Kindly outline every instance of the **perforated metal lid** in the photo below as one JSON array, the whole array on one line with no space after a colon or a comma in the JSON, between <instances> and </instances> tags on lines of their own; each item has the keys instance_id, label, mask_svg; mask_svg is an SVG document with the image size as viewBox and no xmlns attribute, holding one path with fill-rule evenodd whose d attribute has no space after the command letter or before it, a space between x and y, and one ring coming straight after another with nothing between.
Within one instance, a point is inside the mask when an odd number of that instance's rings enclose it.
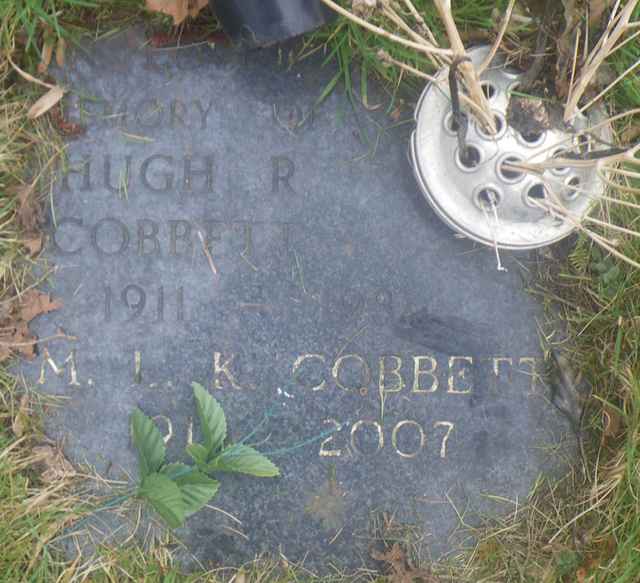
<instances>
[{"instance_id":1,"label":"perforated metal lid","mask_svg":"<svg viewBox=\"0 0 640 583\"><path fill-rule=\"evenodd\" d=\"M587 214L604 189L595 166L577 168L569 167L548 169L540 176L509 169L509 163L517 162L540 163L579 145L583 149L591 146L577 141L585 137L554 128L535 134L523 134L507 124L506 114L512 93L517 87L521 74L505 66L503 57L497 56L481 77L482 86L494 113L498 130L495 135L489 135L473 120L469 121L466 156L460 157L447 81L448 69L440 70L436 76L443 83L427 85L417 106L415 115L417 126L412 136L411 155L415 175L426 198L439 216L456 231L484 244L515 249L526 249L544 246L567 236L575 228L575 223ZM549 187L571 215L572 221L539 207L549 195ZM579 115L573 122L573 130L579 132L595 125L604 118L600 111L589 116ZM489 52L489 47L478 47L468 52L475 65L480 64ZM610 128L602 126L594 129L593 134L605 141L610 141Z\"/></svg>"}]
</instances>

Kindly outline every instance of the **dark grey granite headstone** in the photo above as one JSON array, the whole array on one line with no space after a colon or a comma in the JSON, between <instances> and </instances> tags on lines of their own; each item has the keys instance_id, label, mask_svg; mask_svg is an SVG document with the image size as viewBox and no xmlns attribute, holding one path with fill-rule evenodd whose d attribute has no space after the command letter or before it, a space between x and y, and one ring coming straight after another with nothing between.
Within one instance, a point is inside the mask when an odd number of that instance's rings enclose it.
<instances>
[{"instance_id":1,"label":"dark grey granite headstone","mask_svg":"<svg viewBox=\"0 0 640 583\"><path fill-rule=\"evenodd\" d=\"M75 54L60 76L73 89L68 105L69 114L86 125L87 134L68 143L68 167L54 189L48 256L55 268L49 287L65 306L36 323L41 338L62 330L78 339L51 341L35 363L24 365L25 374L45 392L68 398L46 421L50 434L63 440L68 457L114 479L137 471L128 432L129 415L136 405L174 429L169 454L176 457L185 445L194 413L190 382L201 381L224 406L235 441L260 426L251 440L279 464L283 477L273 480L225 475L215 505L242 521L241 526L218 511L202 511L179 533L199 560L239 564L262 552L278 553L311 566L357 567L368 557L368 527L375 513L383 511L423 531L426 551L435 555L452 549L458 515L511 510L488 495L522 501L540 472L563 468L553 445L566 440L570 432L561 414L548 403L542 374L537 321L542 313L522 282L528 255L502 254L509 271L498 273L493 252L456 236L429 210L413 178L405 152L413 122L393 123L385 112L387 95L370 93L370 102L384 104L374 112L355 104L339 89L314 110L314 104L334 71L310 60L288 67L286 54L275 49L243 53L204 46L180 50L143 48L144 36L133 30Z\"/></svg>"}]
</instances>

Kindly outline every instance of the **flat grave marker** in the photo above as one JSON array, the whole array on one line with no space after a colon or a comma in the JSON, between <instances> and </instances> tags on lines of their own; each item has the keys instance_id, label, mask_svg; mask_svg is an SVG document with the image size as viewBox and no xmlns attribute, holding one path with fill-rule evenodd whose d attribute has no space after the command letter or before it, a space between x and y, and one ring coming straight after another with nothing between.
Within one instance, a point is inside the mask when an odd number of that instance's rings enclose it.
<instances>
[{"instance_id":1,"label":"flat grave marker","mask_svg":"<svg viewBox=\"0 0 640 583\"><path fill-rule=\"evenodd\" d=\"M314 107L333 71L312 60L282 66L277 49L243 52L206 46L157 50L146 46L142 32L133 29L75 52L58 76L71 90L67 112L86 126L86 134L68 142L68 162L54 186L47 257L55 270L49 281L52 294L63 301L63 309L38 319L35 330L43 338L61 329L76 339L48 342L35 362L22 365L26 377L44 392L67 397L64 407L51 411L46 426L74 462L91 464L106 478L137 472L129 435L129 416L136 405L155 418L169 436L170 456L182 450L194 428L191 381L201 382L223 405L234 441L258 429L251 440L280 466L283 477L272 480L226 475L214 504L242 521L240 526L219 512L205 510L192 517L178 533L198 560L238 565L263 552L282 554L314 568L329 564L352 569L368 561L368 529L374 513L384 511L424 532L425 551L436 555L453 549L458 507L472 513L504 511L486 498L487 494L523 500L541 471L561 471L564 462L544 446L570 440L569 424L548 401L536 321L542 310L526 291L520 267L530 254L503 254L509 272L497 272L493 252L456 236L430 211L413 177L406 154L412 121L393 122L384 111L389 97L371 92L383 107L371 112L338 90Z\"/></svg>"}]
</instances>

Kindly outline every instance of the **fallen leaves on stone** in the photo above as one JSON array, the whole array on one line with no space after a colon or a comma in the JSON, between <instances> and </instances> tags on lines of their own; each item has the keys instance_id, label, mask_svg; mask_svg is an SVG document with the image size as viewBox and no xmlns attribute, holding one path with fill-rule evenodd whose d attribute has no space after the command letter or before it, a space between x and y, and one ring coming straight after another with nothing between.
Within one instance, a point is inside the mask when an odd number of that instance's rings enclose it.
<instances>
[{"instance_id":1,"label":"fallen leaves on stone","mask_svg":"<svg viewBox=\"0 0 640 583\"><path fill-rule=\"evenodd\" d=\"M0 363L14 354L18 354L28 359L33 359L36 354L37 337L31 333L28 326L29 322L39 315L43 315L60 308L63 304L58 300L53 300L49 294L33 289L13 299L0 318Z\"/></svg>"},{"instance_id":2,"label":"fallen leaves on stone","mask_svg":"<svg viewBox=\"0 0 640 583\"><path fill-rule=\"evenodd\" d=\"M146 7L150 10L163 13L172 17L175 25L182 23L188 17L195 17L204 7L208 5L208 0L146 0Z\"/></svg>"},{"instance_id":3,"label":"fallen leaves on stone","mask_svg":"<svg viewBox=\"0 0 640 583\"><path fill-rule=\"evenodd\" d=\"M330 473L328 480L323 484L318 492L312 496L305 508L305 512L317 519L320 520L325 530L339 530L344 524L345 504L344 497L344 493L341 489L334 474Z\"/></svg>"}]
</instances>

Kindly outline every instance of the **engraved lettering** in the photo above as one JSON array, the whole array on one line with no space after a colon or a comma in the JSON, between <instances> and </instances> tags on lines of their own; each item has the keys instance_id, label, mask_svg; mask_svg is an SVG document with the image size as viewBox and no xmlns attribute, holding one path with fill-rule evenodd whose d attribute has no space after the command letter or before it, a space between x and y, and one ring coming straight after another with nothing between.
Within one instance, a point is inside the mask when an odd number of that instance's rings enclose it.
<instances>
[{"instance_id":1,"label":"engraved lettering","mask_svg":"<svg viewBox=\"0 0 640 583\"><path fill-rule=\"evenodd\" d=\"M163 437L163 441L165 445L169 443L173 436L173 425L171 419L164 415L157 415L152 418L153 421L163 421L166 426L166 431Z\"/></svg>"},{"instance_id":2,"label":"engraved lettering","mask_svg":"<svg viewBox=\"0 0 640 583\"><path fill-rule=\"evenodd\" d=\"M117 184L115 187L112 183L111 174L111 155L105 155L104 160L104 185L108 190L121 196L127 194L129 188L131 172L132 158L131 154L125 157L125 167L120 169L118 175Z\"/></svg>"},{"instance_id":3,"label":"engraved lettering","mask_svg":"<svg viewBox=\"0 0 640 583\"><path fill-rule=\"evenodd\" d=\"M150 219L137 219L138 248L137 250L139 256L152 255L159 256L161 251L160 242L158 238L159 226L156 222ZM145 242L151 240L152 246L151 250L146 249Z\"/></svg>"},{"instance_id":4,"label":"engraved lettering","mask_svg":"<svg viewBox=\"0 0 640 583\"><path fill-rule=\"evenodd\" d=\"M51 356L47 348L43 347L43 358L40 371L40 375L37 383L41 385L46 383L45 372L47 363L56 376L62 376L68 364L69 366L69 375L70 379L69 386L81 386L77 378L76 355L75 349L71 350L67 358L63 362L61 366L58 365Z\"/></svg>"},{"instance_id":5,"label":"engraved lettering","mask_svg":"<svg viewBox=\"0 0 640 583\"><path fill-rule=\"evenodd\" d=\"M400 371L403 363L401 357L394 355L387 356L381 356L379 359L379 390L380 394L400 392L405 386L403 378ZM393 375L393 383L391 386L387 386L387 378L389 375ZM393 359L393 364L388 370L385 363L387 359Z\"/></svg>"},{"instance_id":6,"label":"engraved lettering","mask_svg":"<svg viewBox=\"0 0 640 583\"><path fill-rule=\"evenodd\" d=\"M156 184L155 186L149 181L149 173L151 164L157 161L164 161L167 165L172 166L174 160L172 156L159 154L155 154L144 160L141 166L140 172L142 184L151 191L161 193L170 191L173 188L175 175L172 171L158 172L151 172L152 175L157 175L161 178L162 182L160 185Z\"/></svg>"},{"instance_id":7,"label":"engraved lettering","mask_svg":"<svg viewBox=\"0 0 640 583\"><path fill-rule=\"evenodd\" d=\"M219 352L214 352L214 387L217 389L223 389L220 375L224 375L228 383L232 388L240 390L244 388L238 383L235 377L229 369L235 357L233 354L225 361L222 360L222 354Z\"/></svg>"},{"instance_id":8,"label":"engraved lettering","mask_svg":"<svg viewBox=\"0 0 640 583\"><path fill-rule=\"evenodd\" d=\"M439 383L437 376L436 377L437 362L434 357L426 355L413 356L414 364L414 378L413 382L412 393L422 394L433 393L438 389ZM431 385L427 388L423 388L421 382L421 378L426 375L430 380ZM423 362L429 362L429 369L423 369L422 367Z\"/></svg>"},{"instance_id":9,"label":"engraved lettering","mask_svg":"<svg viewBox=\"0 0 640 583\"><path fill-rule=\"evenodd\" d=\"M351 431L351 445L354 451L362 455L365 455L356 444L356 435L359 429L368 425L372 426L376 430L378 437L377 448L374 454L383 449L384 445L384 436L382 427L378 422L367 420L360 420L353 424Z\"/></svg>"},{"instance_id":10,"label":"engraved lettering","mask_svg":"<svg viewBox=\"0 0 640 583\"><path fill-rule=\"evenodd\" d=\"M495 377L500 377L500 366L502 363L506 363L511 366L513 365L513 359L508 357L493 357L492 360L493 366L493 370Z\"/></svg>"},{"instance_id":11,"label":"engraved lettering","mask_svg":"<svg viewBox=\"0 0 640 583\"><path fill-rule=\"evenodd\" d=\"M177 293L177 321L184 321L184 296L183 287L179 287Z\"/></svg>"},{"instance_id":12,"label":"engraved lettering","mask_svg":"<svg viewBox=\"0 0 640 583\"><path fill-rule=\"evenodd\" d=\"M121 297L122 302L131 313L129 320L133 320L139 317L142 313L146 305L146 293L139 285L132 284L125 287L122 292Z\"/></svg>"},{"instance_id":13,"label":"engraved lettering","mask_svg":"<svg viewBox=\"0 0 640 583\"><path fill-rule=\"evenodd\" d=\"M192 445L193 443L193 420L190 416L188 420L187 433L187 445Z\"/></svg>"},{"instance_id":14,"label":"engraved lettering","mask_svg":"<svg viewBox=\"0 0 640 583\"><path fill-rule=\"evenodd\" d=\"M346 391L357 391L365 394L371 381L371 371L366 361L360 356L356 354L349 354L339 357L335 362L332 370L332 374L336 384L340 388ZM345 386L341 380L341 369L345 363L352 360L359 364L362 371L362 382L359 387L353 388Z\"/></svg>"},{"instance_id":15,"label":"engraved lettering","mask_svg":"<svg viewBox=\"0 0 640 583\"><path fill-rule=\"evenodd\" d=\"M273 170L272 177L272 193L277 194L281 192L281 185L284 185L289 193L295 193L295 189L291 186L290 181L294 174L295 170L295 166L292 160L285 156L272 156L272 166Z\"/></svg>"},{"instance_id":16,"label":"engraved lettering","mask_svg":"<svg viewBox=\"0 0 640 583\"><path fill-rule=\"evenodd\" d=\"M213 193L213 183L214 175L213 166L214 162L212 156L204 156L204 169L196 170L192 169L192 158L189 156L185 156L184 161L184 165L183 188L185 192L193 192L193 187L192 182L194 177L201 176L205 176L205 190L202 192Z\"/></svg>"},{"instance_id":17,"label":"engraved lettering","mask_svg":"<svg viewBox=\"0 0 640 583\"><path fill-rule=\"evenodd\" d=\"M447 443L451 433L455 426L455 424L447 421L439 421L434 424L434 428L443 427L447 427L447 431L442 440L440 450L440 456L442 459L446 458L447 449Z\"/></svg>"},{"instance_id":18,"label":"engraved lettering","mask_svg":"<svg viewBox=\"0 0 640 583\"><path fill-rule=\"evenodd\" d=\"M473 364L473 358L468 356L453 356L449 358L449 367L448 388L447 393L452 394L468 394L472 392L472 385L470 380L468 380L466 374L468 370L464 363L471 365ZM456 380L466 383L461 387L456 387ZM456 369L459 362L460 364L460 368Z\"/></svg>"},{"instance_id":19,"label":"engraved lettering","mask_svg":"<svg viewBox=\"0 0 640 583\"><path fill-rule=\"evenodd\" d=\"M187 125L183 117L186 112L186 105L178 99L171 100L170 109L170 122L169 124L172 129L175 129L179 125L183 126Z\"/></svg>"},{"instance_id":20,"label":"engraved lettering","mask_svg":"<svg viewBox=\"0 0 640 583\"><path fill-rule=\"evenodd\" d=\"M164 322L164 287L160 286L158 291L157 306L157 315L156 322Z\"/></svg>"},{"instance_id":21,"label":"engraved lettering","mask_svg":"<svg viewBox=\"0 0 640 583\"><path fill-rule=\"evenodd\" d=\"M341 457L343 453L341 449L327 449L327 445L333 441L335 434L332 434L327 438L322 441L320 447L319 456L324 457ZM333 425L336 433L341 431L343 426L334 419L326 419L323 423Z\"/></svg>"},{"instance_id":22,"label":"engraved lettering","mask_svg":"<svg viewBox=\"0 0 640 583\"><path fill-rule=\"evenodd\" d=\"M325 356L320 354L304 354L297 357L293 365L292 372L292 378L306 388L310 389L315 392L325 389L327 385L326 380L323 379L321 382L313 386L306 386L301 382L299 370L305 361L314 359L318 360L324 364L326 361Z\"/></svg>"},{"instance_id":23,"label":"engraved lettering","mask_svg":"<svg viewBox=\"0 0 640 583\"><path fill-rule=\"evenodd\" d=\"M531 376L531 380L530 389L532 392L536 390L536 386L540 378L537 368L536 358L532 357L522 357L518 360L520 365L527 365L530 371L523 374L528 374Z\"/></svg>"},{"instance_id":24,"label":"engraved lettering","mask_svg":"<svg viewBox=\"0 0 640 583\"><path fill-rule=\"evenodd\" d=\"M117 219L108 217L97 222L91 230L91 239L93 247L97 250L99 254L107 256L114 256L124 253L129 244L129 231L126 225ZM102 227L111 224L115 225L120 231L120 236L121 238L119 246L115 251L104 248L100 243L99 233Z\"/></svg>"},{"instance_id":25,"label":"engraved lettering","mask_svg":"<svg viewBox=\"0 0 640 583\"><path fill-rule=\"evenodd\" d=\"M141 126L145 128L155 128L160 127L164 118L164 107L160 101L156 98L141 101L138 107L135 116L136 122Z\"/></svg>"},{"instance_id":26,"label":"engraved lettering","mask_svg":"<svg viewBox=\"0 0 640 583\"><path fill-rule=\"evenodd\" d=\"M73 163L64 169L62 176L61 190L69 192L71 191L69 184L69 174L81 174L83 178L80 190L84 191L88 191L92 188L90 171L91 165L91 156L83 156L82 162L79 163L79 167Z\"/></svg>"},{"instance_id":27,"label":"engraved lettering","mask_svg":"<svg viewBox=\"0 0 640 583\"><path fill-rule=\"evenodd\" d=\"M63 249L57 239L57 235L61 230L62 226L69 224L83 228L83 220L75 217L65 217L58 221L56 229L52 232L52 240L57 253L64 255L74 255L80 253L82 250L82 245L80 245L74 249Z\"/></svg>"},{"instance_id":28,"label":"engraved lettering","mask_svg":"<svg viewBox=\"0 0 640 583\"><path fill-rule=\"evenodd\" d=\"M207 129L207 118L213 104L213 100L210 100L208 106L205 110L200 100L197 99L192 102L196 107L200 115L201 127L202 131L203 130Z\"/></svg>"},{"instance_id":29,"label":"engraved lettering","mask_svg":"<svg viewBox=\"0 0 640 583\"><path fill-rule=\"evenodd\" d=\"M415 458L425 446L426 438L424 431L420 424L412 420L403 420L396 424L392 432L392 444L396 452L403 458ZM398 433L402 427L413 427L417 429L419 437L419 445L414 452L401 451L398 445Z\"/></svg>"},{"instance_id":30,"label":"engraved lettering","mask_svg":"<svg viewBox=\"0 0 640 583\"><path fill-rule=\"evenodd\" d=\"M181 220L169 220L170 230L170 237L169 254L172 256L184 255L185 256L192 256L194 245L192 238L192 226L189 221ZM182 250L178 252L178 242L183 242Z\"/></svg>"}]
</instances>

